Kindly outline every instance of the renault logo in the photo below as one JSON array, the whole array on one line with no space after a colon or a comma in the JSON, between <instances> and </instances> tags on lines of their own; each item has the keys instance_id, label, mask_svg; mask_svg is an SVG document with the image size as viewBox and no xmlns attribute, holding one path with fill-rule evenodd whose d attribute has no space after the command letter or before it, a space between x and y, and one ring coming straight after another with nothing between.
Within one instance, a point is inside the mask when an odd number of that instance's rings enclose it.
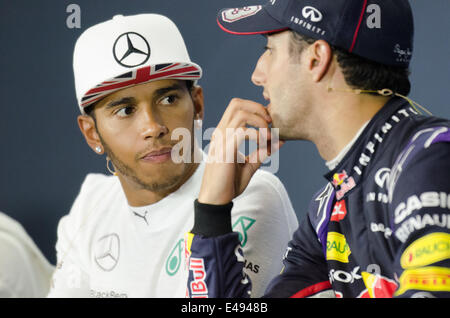
<instances>
[{"instance_id":1,"label":"renault logo","mask_svg":"<svg viewBox=\"0 0 450 318\"><path fill-rule=\"evenodd\" d=\"M130 68L138 66L144 64L149 59L150 55L150 47L148 43L145 38L141 35L135 32L128 32L119 36L114 43L113 50L113 54L116 61L121 65L125 67Z\"/></svg>"},{"instance_id":2,"label":"renault logo","mask_svg":"<svg viewBox=\"0 0 450 318\"><path fill-rule=\"evenodd\" d=\"M315 8L311 6L305 6L302 10L302 14L305 19L308 19L312 21L313 22L320 22L322 19L322 15L320 11L319 11Z\"/></svg>"},{"instance_id":3,"label":"renault logo","mask_svg":"<svg viewBox=\"0 0 450 318\"><path fill-rule=\"evenodd\" d=\"M114 233L103 236L98 240L94 248L94 257L95 261L100 268L105 271L111 271L114 269L118 262L120 254L120 240L118 235Z\"/></svg>"}]
</instances>

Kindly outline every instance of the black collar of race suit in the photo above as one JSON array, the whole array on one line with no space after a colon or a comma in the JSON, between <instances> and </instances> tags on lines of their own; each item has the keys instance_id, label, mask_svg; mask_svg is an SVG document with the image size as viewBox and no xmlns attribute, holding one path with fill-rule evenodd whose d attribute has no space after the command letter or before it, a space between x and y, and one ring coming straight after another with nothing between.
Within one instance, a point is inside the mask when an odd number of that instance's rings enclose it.
<instances>
[{"instance_id":1,"label":"black collar of race suit","mask_svg":"<svg viewBox=\"0 0 450 318\"><path fill-rule=\"evenodd\" d=\"M370 164L377 151L396 125L410 117L418 114L405 99L398 97L393 97L382 107L370 121L357 140L338 165L324 176L331 184L336 192L336 200L340 200L348 195L356 186L363 177L366 169Z\"/></svg>"}]
</instances>

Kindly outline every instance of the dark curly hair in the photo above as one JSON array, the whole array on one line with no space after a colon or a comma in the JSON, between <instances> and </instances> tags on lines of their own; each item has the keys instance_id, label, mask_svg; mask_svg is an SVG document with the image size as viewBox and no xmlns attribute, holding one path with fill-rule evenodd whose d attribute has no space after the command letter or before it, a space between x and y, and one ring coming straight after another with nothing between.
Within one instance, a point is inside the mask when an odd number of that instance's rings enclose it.
<instances>
[{"instance_id":1,"label":"dark curly hair","mask_svg":"<svg viewBox=\"0 0 450 318\"><path fill-rule=\"evenodd\" d=\"M410 93L411 85L409 79L410 74L409 69L381 64L364 58L348 52L340 48L330 45L337 59L339 65L343 73L346 83L351 87L355 89L368 90L380 90L386 88L390 89L394 92L406 96ZM302 51L308 46L315 42L316 40L300 34L294 31L290 31L291 35L290 50L291 57L299 57Z\"/></svg>"}]
</instances>

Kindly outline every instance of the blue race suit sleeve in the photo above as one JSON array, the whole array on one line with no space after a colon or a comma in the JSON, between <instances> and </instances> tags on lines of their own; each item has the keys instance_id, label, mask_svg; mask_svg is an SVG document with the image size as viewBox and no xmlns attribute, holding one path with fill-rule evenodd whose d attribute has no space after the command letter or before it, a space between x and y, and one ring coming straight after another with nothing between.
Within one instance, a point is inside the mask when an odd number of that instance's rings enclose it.
<instances>
[{"instance_id":1,"label":"blue race suit sleeve","mask_svg":"<svg viewBox=\"0 0 450 318\"><path fill-rule=\"evenodd\" d=\"M392 170L390 178L391 218L391 225L398 243L393 266L398 279L398 287L393 297L450 297L450 141L450 130L444 127L425 132L407 147Z\"/></svg>"},{"instance_id":2,"label":"blue race suit sleeve","mask_svg":"<svg viewBox=\"0 0 450 318\"><path fill-rule=\"evenodd\" d=\"M250 278L244 273L243 268L244 260L240 244L238 233L230 233L216 237L208 237L188 233L185 241L190 247L190 254L188 258L189 273L187 289L187 296L191 298L242 298L250 296L251 288Z\"/></svg>"},{"instance_id":3,"label":"blue race suit sleeve","mask_svg":"<svg viewBox=\"0 0 450 318\"><path fill-rule=\"evenodd\" d=\"M232 232L231 225L231 211L233 204L232 202L226 205L215 205L201 204L196 200L194 204L195 218L194 228L186 235L185 242L185 246L187 265L189 272L186 296L192 298L221 298L250 297L251 285L250 278L243 272L244 258L240 245L239 234Z\"/></svg>"}]
</instances>

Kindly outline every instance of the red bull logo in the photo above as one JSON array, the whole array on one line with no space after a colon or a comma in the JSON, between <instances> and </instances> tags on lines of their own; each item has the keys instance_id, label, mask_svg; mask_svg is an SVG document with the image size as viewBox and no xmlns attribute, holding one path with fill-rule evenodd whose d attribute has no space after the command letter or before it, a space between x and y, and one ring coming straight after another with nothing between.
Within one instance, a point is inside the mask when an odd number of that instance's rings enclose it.
<instances>
[{"instance_id":1,"label":"red bull logo","mask_svg":"<svg viewBox=\"0 0 450 318\"><path fill-rule=\"evenodd\" d=\"M332 184L336 189L338 188L340 189L336 191L336 199L339 200L343 198L345 194L356 186L356 184L354 178L348 176L345 170L344 170L340 173L335 173L333 176Z\"/></svg>"},{"instance_id":2,"label":"red bull logo","mask_svg":"<svg viewBox=\"0 0 450 318\"><path fill-rule=\"evenodd\" d=\"M334 187L340 186L348 176L345 170L343 170L342 173L335 173L333 177L332 183Z\"/></svg>"},{"instance_id":3,"label":"red bull logo","mask_svg":"<svg viewBox=\"0 0 450 318\"><path fill-rule=\"evenodd\" d=\"M192 298L208 298L208 290L206 282L205 283L206 272L203 258L192 258L191 256L189 264L189 270L193 272L193 281L190 281L189 284L190 293Z\"/></svg>"},{"instance_id":4,"label":"red bull logo","mask_svg":"<svg viewBox=\"0 0 450 318\"><path fill-rule=\"evenodd\" d=\"M366 288L357 298L392 298L392 297L398 286L395 281L380 275L368 273L369 272L362 272L363 280Z\"/></svg>"}]
</instances>

